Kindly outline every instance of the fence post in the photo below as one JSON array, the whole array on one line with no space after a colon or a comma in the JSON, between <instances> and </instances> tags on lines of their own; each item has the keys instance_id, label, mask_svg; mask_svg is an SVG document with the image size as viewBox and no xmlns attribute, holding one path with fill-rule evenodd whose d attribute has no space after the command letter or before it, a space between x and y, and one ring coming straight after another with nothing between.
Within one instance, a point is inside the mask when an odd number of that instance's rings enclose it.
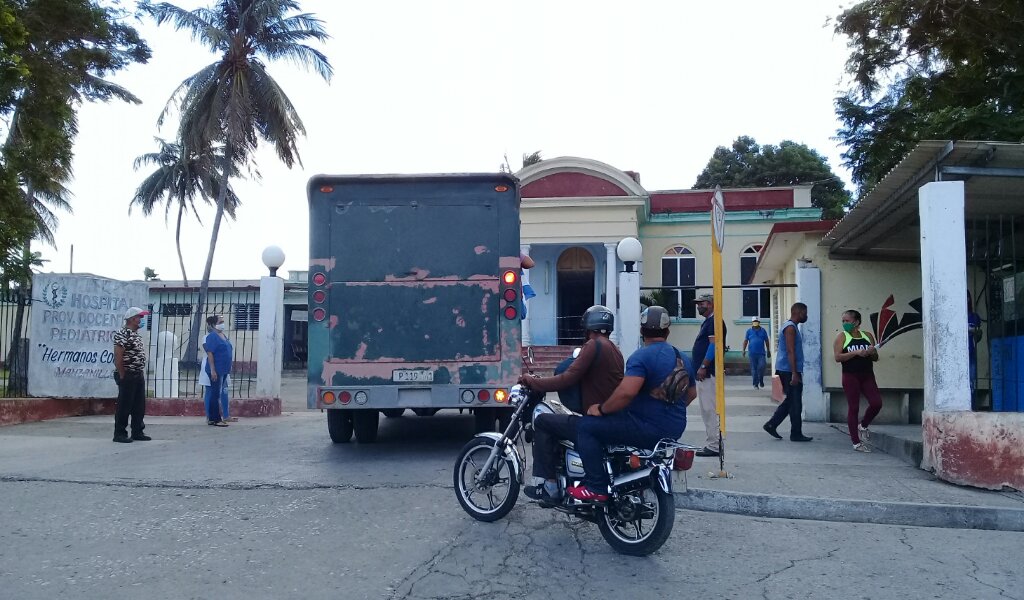
<instances>
[{"instance_id":1,"label":"fence post","mask_svg":"<svg viewBox=\"0 0 1024 600\"><path fill-rule=\"evenodd\" d=\"M256 385L258 398L280 398L283 353L284 317L284 280L275 276L263 276L260 281L260 299Z\"/></svg>"}]
</instances>

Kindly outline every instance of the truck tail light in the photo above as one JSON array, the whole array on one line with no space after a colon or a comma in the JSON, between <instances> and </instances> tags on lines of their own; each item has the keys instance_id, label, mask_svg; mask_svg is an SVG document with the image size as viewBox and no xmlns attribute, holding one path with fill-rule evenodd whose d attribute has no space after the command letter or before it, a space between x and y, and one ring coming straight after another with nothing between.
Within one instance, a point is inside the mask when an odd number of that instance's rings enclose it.
<instances>
[{"instance_id":1,"label":"truck tail light","mask_svg":"<svg viewBox=\"0 0 1024 600\"><path fill-rule=\"evenodd\" d=\"M510 286L515 284L518 280L518 276L516 272L511 270L505 272L503 276L503 280L505 284Z\"/></svg>"},{"instance_id":2,"label":"truck tail light","mask_svg":"<svg viewBox=\"0 0 1024 600\"><path fill-rule=\"evenodd\" d=\"M323 286L326 282L326 278L325 274L321 273L316 273L313 277L313 283L318 286Z\"/></svg>"},{"instance_id":3,"label":"truck tail light","mask_svg":"<svg viewBox=\"0 0 1024 600\"><path fill-rule=\"evenodd\" d=\"M326 311L322 308L316 308L313 312L313 317L315 321L323 321L326 317Z\"/></svg>"}]
</instances>

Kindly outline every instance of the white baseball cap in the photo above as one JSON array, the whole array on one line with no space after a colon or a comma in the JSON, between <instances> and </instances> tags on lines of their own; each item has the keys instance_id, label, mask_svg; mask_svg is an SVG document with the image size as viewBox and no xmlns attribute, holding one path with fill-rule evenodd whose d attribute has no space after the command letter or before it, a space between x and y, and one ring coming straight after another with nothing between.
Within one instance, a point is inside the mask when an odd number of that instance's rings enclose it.
<instances>
[{"instance_id":1,"label":"white baseball cap","mask_svg":"<svg viewBox=\"0 0 1024 600\"><path fill-rule=\"evenodd\" d=\"M128 308L124 316L124 320L127 321L127 320L137 316L146 316L151 313L138 307L133 307Z\"/></svg>"},{"instance_id":2,"label":"white baseball cap","mask_svg":"<svg viewBox=\"0 0 1024 600\"><path fill-rule=\"evenodd\" d=\"M751 323L760 323L760 322L759 318L755 316L751 319Z\"/></svg>"}]
</instances>

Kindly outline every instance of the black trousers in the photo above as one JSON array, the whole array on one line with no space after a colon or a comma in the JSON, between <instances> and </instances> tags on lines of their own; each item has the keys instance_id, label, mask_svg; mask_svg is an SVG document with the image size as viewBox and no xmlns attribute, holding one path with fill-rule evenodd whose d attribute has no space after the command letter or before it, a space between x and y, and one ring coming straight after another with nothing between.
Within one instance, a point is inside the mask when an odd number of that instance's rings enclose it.
<instances>
[{"instance_id":1,"label":"black trousers","mask_svg":"<svg viewBox=\"0 0 1024 600\"><path fill-rule=\"evenodd\" d=\"M115 415L115 437L128 435L126 431L130 415L132 436L142 435L144 426L146 382L144 373L140 372L126 371L126 376L120 380Z\"/></svg>"},{"instance_id":2,"label":"black trousers","mask_svg":"<svg viewBox=\"0 0 1024 600\"><path fill-rule=\"evenodd\" d=\"M578 422L581 417L574 415L541 414L535 421L535 430L533 444L533 476L548 479L554 479L555 475L556 446L559 439L563 439L575 442Z\"/></svg>"},{"instance_id":3,"label":"black trousers","mask_svg":"<svg viewBox=\"0 0 1024 600\"><path fill-rule=\"evenodd\" d=\"M788 415L791 423L790 438L797 438L802 437L802 393L803 387L802 382L796 385L792 384L792 372L777 371L785 393L785 398L767 423L773 428L777 428Z\"/></svg>"}]
</instances>

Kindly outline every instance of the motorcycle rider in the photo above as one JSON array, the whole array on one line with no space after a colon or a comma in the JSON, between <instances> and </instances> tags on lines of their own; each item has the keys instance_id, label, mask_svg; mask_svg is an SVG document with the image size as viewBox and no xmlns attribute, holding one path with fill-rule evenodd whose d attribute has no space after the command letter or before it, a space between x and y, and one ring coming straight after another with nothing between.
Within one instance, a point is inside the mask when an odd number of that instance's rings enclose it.
<instances>
[{"instance_id":1,"label":"motorcycle rider","mask_svg":"<svg viewBox=\"0 0 1024 600\"><path fill-rule=\"evenodd\" d=\"M559 391L579 383L584 411L607 400L623 378L624 359L618 347L610 341L609 334L614 330L614 316L610 309L601 305L595 305L586 310L581 320L587 339L579 354L566 371L558 375L543 378L530 375L520 377L519 382L534 391L543 392ZM539 416L535 422L535 433L533 441L533 475L544 483L524 487L524 493L532 499L544 501L557 500L561 494L555 478L555 447L558 439L574 440L576 436L576 425L582 417L578 415L565 415L545 414Z\"/></svg>"},{"instance_id":2,"label":"motorcycle rider","mask_svg":"<svg viewBox=\"0 0 1024 600\"><path fill-rule=\"evenodd\" d=\"M590 407L576 425L575 446L583 462L586 474L582 485L569 488L568 494L577 500L601 502L606 501L610 481L601 466L602 454L606 445L624 444L651 449L662 439L678 440L686 428L686 407L696 396L696 379L691 359L666 342L671 321L668 311L659 306L651 306L642 312L640 322L644 346L629 357L622 381L605 402ZM675 370L677 357L683 361L689 378L684 401L672 404L655 398L650 394Z\"/></svg>"}]
</instances>

